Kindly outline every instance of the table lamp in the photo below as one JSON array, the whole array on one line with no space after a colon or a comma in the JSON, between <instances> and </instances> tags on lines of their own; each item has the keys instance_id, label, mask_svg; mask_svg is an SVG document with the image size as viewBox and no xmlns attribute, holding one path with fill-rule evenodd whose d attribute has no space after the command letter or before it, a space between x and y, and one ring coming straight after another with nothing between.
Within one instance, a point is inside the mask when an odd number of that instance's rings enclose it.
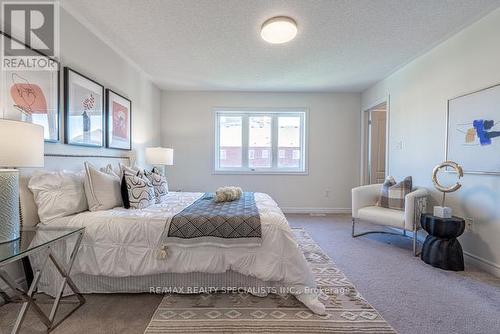
<instances>
[{"instance_id":1,"label":"table lamp","mask_svg":"<svg viewBox=\"0 0 500 334\"><path fill-rule=\"evenodd\" d=\"M0 170L0 243L10 242L19 238L20 234L19 186L19 171L13 168L22 167L43 167L44 163L44 127L26 122L2 119L0 119L0 168L5 168Z\"/></svg>"},{"instance_id":2,"label":"table lamp","mask_svg":"<svg viewBox=\"0 0 500 334\"><path fill-rule=\"evenodd\" d=\"M165 175L165 166L169 165L173 165L173 157L174 151L172 148L154 147L148 147L145 152L146 163L156 166L162 166L163 170L163 174Z\"/></svg>"}]
</instances>

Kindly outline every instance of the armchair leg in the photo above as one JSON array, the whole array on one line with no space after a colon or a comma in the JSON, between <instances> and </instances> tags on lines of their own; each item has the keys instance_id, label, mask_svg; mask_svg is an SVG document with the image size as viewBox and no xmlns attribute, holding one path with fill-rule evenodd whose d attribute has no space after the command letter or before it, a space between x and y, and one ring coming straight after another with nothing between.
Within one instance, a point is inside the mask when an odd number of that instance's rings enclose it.
<instances>
[{"instance_id":1,"label":"armchair leg","mask_svg":"<svg viewBox=\"0 0 500 334\"><path fill-rule=\"evenodd\" d=\"M418 230L414 230L413 233L413 253L415 257L419 256L419 253L417 251L417 234Z\"/></svg>"},{"instance_id":2,"label":"armchair leg","mask_svg":"<svg viewBox=\"0 0 500 334\"><path fill-rule=\"evenodd\" d=\"M388 234L397 235L402 236L400 235L402 234L393 232L385 231L369 231L357 234L355 234L355 227L356 219L352 217L352 227L351 234L352 238L354 238L365 235L375 233ZM420 255L420 252L418 252L417 247L417 235L418 229L414 229L413 232L412 244L413 251L413 255L416 257ZM411 237L407 234L407 230L403 228L403 236L409 238Z\"/></svg>"},{"instance_id":3,"label":"armchair leg","mask_svg":"<svg viewBox=\"0 0 500 334\"><path fill-rule=\"evenodd\" d=\"M356 237L355 236L355 219L353 216L352 221L352 238Z\"/></svg>"}]
</instances>

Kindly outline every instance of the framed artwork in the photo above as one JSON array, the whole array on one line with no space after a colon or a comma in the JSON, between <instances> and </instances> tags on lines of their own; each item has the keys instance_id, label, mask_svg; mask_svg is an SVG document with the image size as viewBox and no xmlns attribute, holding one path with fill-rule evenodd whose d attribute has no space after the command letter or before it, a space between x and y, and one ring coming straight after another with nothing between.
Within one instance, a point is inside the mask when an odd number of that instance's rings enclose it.
<instances>
[{"instance_id":1,"label":"framed artwork","mask_svg":"<svg viewBox=\"0 0 500 334\"><path fill-rule=\"evenodd\" d=\"M500 133L500 84L448 100L446 160L451 160L461 164L465 173L492 174L500 174Z\"/></svg>"},{"instance_id":2,"label":"framed artwork","mask_svg":"<svg viewBox=\"0 0 500 334\"><path fill-rule=\"evenodd\" d=\"M72 145L99 147L104 146L104 87L95 81L65 66L64 71L64 88L65 110L65 143Z\"/></svg>"},{"instance_id":3,"label":"framed artwork","mask_svg":"<svg viewBox=\"0 0 500 334\"><path fill-rule=\"evenodd\" d=\"M115 149L130 150L132 149L131 127L131 101L124 97L109 89L106 89L106 143L106 147Z\"/></svg>"},{"instance_id":4,"label":"framed artwork","mask_svg":"<svg viewBox=\"0 0 500 334\"><path fill-rule=\"evenodd\" d=\"M1 95L2 107L4 118L24 121L40 125L44 127L44 137L47 142L59 142L60 125L59 100L59 62L52 59L57 65L57 70L1 70ZM33 51L33 56L45 56L37 51ZM8 35L1 33L1 38L13 39ZM24 46L28 49L31 50L28 46ZM17 39L15 42L20 43Z\"/></svg>"}]
</instances>

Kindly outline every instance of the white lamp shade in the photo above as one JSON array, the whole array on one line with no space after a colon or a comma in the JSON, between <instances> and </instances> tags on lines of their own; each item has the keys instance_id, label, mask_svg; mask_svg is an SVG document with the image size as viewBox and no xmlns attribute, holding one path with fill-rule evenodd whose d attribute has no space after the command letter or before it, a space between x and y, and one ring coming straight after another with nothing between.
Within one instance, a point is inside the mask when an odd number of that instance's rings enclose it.
<instances>
[{"instance_id":1,"label":"white lamp shade","mask_svg":"<svg viewBox=\"0 0 500 334\"><path fill-rule=\"evenodd\" d=\"M155 147L146 148L145 155L146 159L146 163L153 165L173 165L173 158L174 150L171 148Z\"/></svg>"},{"instance_id":2,"label":"white lamp shade","mask_svg":"<svg viewBox=\"0 0 500 334\"><path fill-rule=\"evenodd\" d=\"M44 167L44 130L42 126L26 122L12 120L0 119L0 167Z\"/></svg>"}]
</instances>

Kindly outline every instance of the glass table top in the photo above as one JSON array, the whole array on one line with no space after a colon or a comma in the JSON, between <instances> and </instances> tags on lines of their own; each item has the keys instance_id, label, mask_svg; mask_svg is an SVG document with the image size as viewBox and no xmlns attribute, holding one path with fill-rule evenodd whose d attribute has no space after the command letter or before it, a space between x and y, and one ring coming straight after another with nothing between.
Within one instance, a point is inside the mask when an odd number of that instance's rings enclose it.
<instances>
[{"instance_id":1,"label":"glass table top","mask_svg":"<svg viewBox=\"0 0 500 334\"><path fill-rule=\"evenodd\" d=\"M22 227L20 234L20 238L10 242L0 243L0 266L12 262L17 259L21 258L38 249L62 239L70 237L79 233L85 229L84 227L68 227L60 228L38 227Z\"/></svg>"}]
</instances>

